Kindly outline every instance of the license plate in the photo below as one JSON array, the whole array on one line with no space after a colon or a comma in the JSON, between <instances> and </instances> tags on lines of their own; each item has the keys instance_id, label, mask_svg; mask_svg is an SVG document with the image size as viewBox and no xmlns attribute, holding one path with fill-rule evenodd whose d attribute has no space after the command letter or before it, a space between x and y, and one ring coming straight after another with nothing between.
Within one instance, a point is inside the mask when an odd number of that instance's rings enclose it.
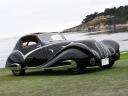
<instances>
[{"instance_id":1,"label":"license plate","mask_svg":"<svg viewBox=\"0 0 128 96\"><path fill-rule=\"evenodd\" d=\"M110 64L109 63L109 58L104 58L106 59L101 59L101 62L103 66L106 65Z\"/></svg>"}]
</instances>

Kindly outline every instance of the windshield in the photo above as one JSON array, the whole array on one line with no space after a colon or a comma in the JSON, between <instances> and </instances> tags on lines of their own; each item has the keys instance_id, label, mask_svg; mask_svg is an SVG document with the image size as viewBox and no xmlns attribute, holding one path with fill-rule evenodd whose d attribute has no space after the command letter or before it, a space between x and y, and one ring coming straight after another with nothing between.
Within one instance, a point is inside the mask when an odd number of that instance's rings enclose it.
<instances>
[{"instance_id":1,"label":"windshield","mask_svg":"<svg viewBox=\"0 0 128 96\"><path fill-rule=\"evenodd\" d=\"M43 42L46 42L59 41L65 40L64 36L60 33L42 33L44 34L40 34L38 35L39 39Z\"/></svg>"}]
</instances>

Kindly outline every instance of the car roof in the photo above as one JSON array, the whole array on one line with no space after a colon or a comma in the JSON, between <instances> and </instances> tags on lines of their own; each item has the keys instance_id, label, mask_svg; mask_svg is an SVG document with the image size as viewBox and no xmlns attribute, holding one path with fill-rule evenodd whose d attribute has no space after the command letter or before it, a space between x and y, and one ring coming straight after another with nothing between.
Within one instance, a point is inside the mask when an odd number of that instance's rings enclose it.
<instances>
[{"instance_id":1,"label":"car roof","mask_svg":"<svg viewBox=\"0 0 128 96\"><path fill-rule=\"evenodd\" d=\"M37 33L32 33L28 35L34 35L45 34L56 33L62 33L60 32L35 32Z\"/></svg>"},{"instance_id":2,"label":"car roof","mask_svg":"<svg viewBox=\"0 0 128 96\"><path fill-rule=\"evenodd\" d=\"M35 33L31 33L23 36L19 39L21 40L25 38L30 36L31 37L37 37L42 34L49 34L56 33L60 34L62 32L37 32Z\"/></svg>"},{"instance_id":3,"label":"car roof","mask_svg":"<svg viewBox=\"0 0 128 96\"><path fill-rule=\"evenodd\" d=\"M21 37L22 38L30 36L36 36L39 37L37 36L41 34L45 34L58 33L62 33L60 32L35 32L37 33L33 33L27 34Z\"/></svg>"}]
</instances>

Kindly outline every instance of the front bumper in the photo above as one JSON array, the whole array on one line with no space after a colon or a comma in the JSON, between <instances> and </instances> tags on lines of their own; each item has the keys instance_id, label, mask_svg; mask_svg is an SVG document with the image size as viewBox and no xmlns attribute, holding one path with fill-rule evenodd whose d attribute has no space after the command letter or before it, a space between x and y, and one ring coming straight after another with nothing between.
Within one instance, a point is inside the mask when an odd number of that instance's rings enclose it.
<instances>
[{"instance_id":1,"label":"front bumper","mask_svg":"<svg viewBox=\"0 0 128 96\"><path fill-rule=\"evenodd\" d=\"M105 58L97 56L90 58L90 65L93 66L101 65L102 62L101 61L102 59L109 58L109 62L119 60L120 58L120 52L116 52L118 53L112 54L112 55L108 57L103 57Z\"/></svg>"}]
</instances>

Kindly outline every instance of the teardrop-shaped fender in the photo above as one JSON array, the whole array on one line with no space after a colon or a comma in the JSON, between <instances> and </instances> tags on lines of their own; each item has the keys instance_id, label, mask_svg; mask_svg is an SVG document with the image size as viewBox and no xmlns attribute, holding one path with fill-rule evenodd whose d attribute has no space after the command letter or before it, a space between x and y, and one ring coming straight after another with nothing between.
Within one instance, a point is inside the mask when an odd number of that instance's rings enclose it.
<instances>
[{"instance_id":1,"label":"teardrop-shaped fender","mask_svg":"<svg viewBox=\"0 0 128 96\"><path fill-rule=\"evenodd\" d=\"M119 43L113 40L102 40L104 41L100 41L107 46L109 48L111 48L115 50L115 52L118 52L120 47Z\"/></svg>"},{"instance_id":2,"label":"teardrop-shaped fender","mask_svg":"<svg viewBox=\"0 0 128 96\"><path fill-rule=\"evenodd\" d=\"M14 63L18 63L22 64L23 63L25 59L24 60L24 56L20 51L16 50L12 52L9 56L6 62L6 63L5 67L9 67L12 66L10 65Z\"/></svg>"},{"instance_id":3,"label":"teardrop-shaped fender","mask_svg":"<svg viewBox=\"0 0 128 96\"><path fill-rule=\"evenodd\" d=\"M93 55L93 54L86 45L79 43L74 43L76 44L71 44L67 46L60 51L51 59L45 64L43 66L44 68L48 67L53 66L63 61L68 60L83 60L88 58L95 55Z\"/></svg>"}]
</instances>

